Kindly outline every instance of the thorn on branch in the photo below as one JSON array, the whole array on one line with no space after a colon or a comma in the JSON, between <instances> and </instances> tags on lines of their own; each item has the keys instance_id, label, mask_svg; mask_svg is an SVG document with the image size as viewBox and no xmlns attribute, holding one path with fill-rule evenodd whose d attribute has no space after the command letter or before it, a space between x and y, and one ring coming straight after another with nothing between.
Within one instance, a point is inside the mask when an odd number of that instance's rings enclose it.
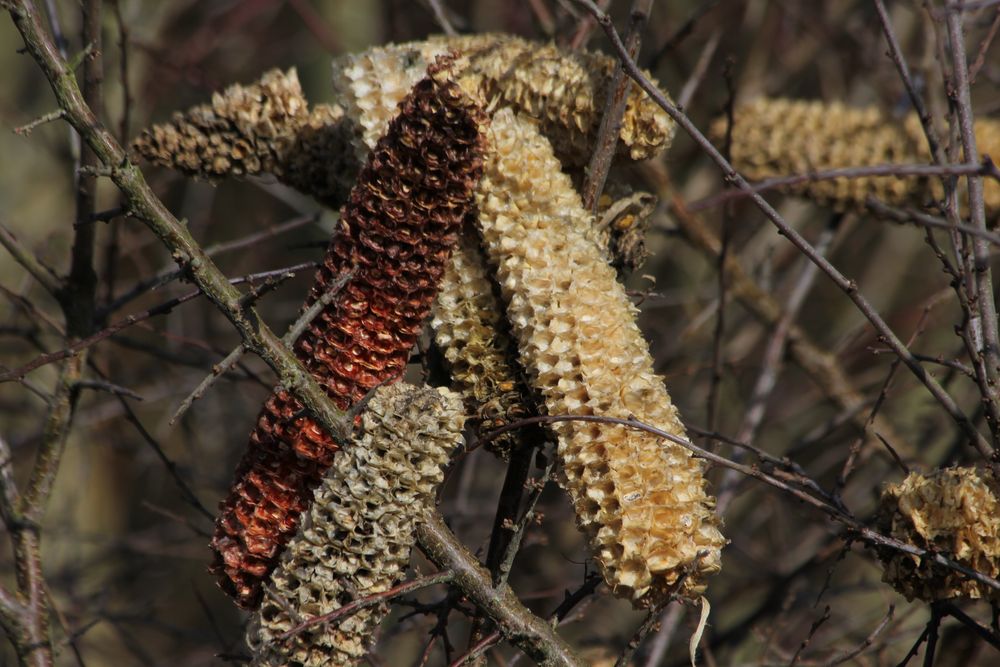
<instances>
[{"instance_id":1,"label":"thorn on branch","mask_svg":"<svg viewBox=\"0 0 1000 667\"><path fill-rule=\"evenodd\" d=\"M24 125L15 128L14 133L21 136L28 136L35 128L44 124L58 120L64 117L66 113L65 110L61 108L43 115Z\"/></svg>"}]
</instances>

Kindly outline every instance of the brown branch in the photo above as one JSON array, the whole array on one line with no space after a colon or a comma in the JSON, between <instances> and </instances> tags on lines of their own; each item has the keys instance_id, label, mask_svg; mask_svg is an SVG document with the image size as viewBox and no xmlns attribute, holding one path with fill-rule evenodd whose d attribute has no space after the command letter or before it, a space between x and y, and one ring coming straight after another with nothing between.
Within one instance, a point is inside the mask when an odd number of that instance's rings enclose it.
<instances>
[{"instance_id":1,"label":"brown branch","mask_svg":"<svg viewBox=\"0 0 1000 667\"><path fill-rule=\"evenodd\" d=\"M550 625L525 608L507 584L493 588L490 574L454 535L449 530L439 515L434 514L417 529L417 540L430 559L443 569L450 570L454 573L454 582L466 596L494 621L503 635L541 665L552 666L558 665L582 667L583 663L567 642L558 635Z\"/></svg>"},{"instance_id":2,"label":"brown branch","mask_svg":"<svg viewBox=\"0 0 1000 667\"><path fill-rule=\"evenodd\" d=\"M277 374L283 387L295 395L319 424L336 437L345 439L350 431L350 420L328 400L324 391L277 335L261 319L253 308L241 308L241 296L193 238L187 228L170 213L149 187L138 168L129 161L126 153L112 135L98 120L83 98L71 70L43 28L37 8L28 0L4 0L2 6L8 10L17 29L24 39L27 51L41 68L69 122L104 165L111 169L110 178L121 191L134 215L146 224L169 250L174 260L230 321L240 334L248 348L263 359Z\"/></svg>"},{"instance_id":3,"label":"brown branch","mask_svg":"<svg viewBox=\"0 0 1000 667\"><path fill-rule=\"evenodd\" d=\"M986 415L995 440L1000 439L1000 332L993 288L989 246L981 237L971 237L973 258L974 298L970 314L973 319L970 325L974 333L976 346L968 352L985 367L985 376L979 382L987 408ZM971 99L968 65L966 55L960 3L950 0L948 4L947 26L950 39L955 95L964 159L970 163L979 161ZM970 220L972 226L987 231L984 196L984 185L982 175L969 173L967 179Z\"/></svg>"},{"instance_id":4,"label":"brown branch","mask_svg":"<svg viewBox=\"0 0 1000 667\"><path fill-rule=\"evenodd\" d=\"M615 155L631 83L623 68L620 64L615 70L610 83L611 94L607 98L593 153L586 174L581 193L584 208L596 216L598 203ZM636 58L641 45L641 35L652 6L652 0L633 0L625 43L631 58Z\"/></svg>"}]
</instances>

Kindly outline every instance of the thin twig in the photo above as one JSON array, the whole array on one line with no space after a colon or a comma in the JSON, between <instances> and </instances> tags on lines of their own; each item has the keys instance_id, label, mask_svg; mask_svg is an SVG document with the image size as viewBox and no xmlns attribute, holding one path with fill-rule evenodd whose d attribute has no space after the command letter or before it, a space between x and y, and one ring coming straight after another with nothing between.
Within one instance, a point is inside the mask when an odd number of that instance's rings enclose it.
<instances>
[{"instance_id":1,"label":"thin twig","mask_svg":"<svg viewBox=\"0 0 1000 667\"><path fill-rule=\"evenodd\" d=\"M995 440L1000 440L1000 325L998 321L993 287L989 247L982 238L972 237L971 242L974 265L975 300L972 316L980 318L981 323L971 325L977 336L978 349L970 350L973 355L981 356L987 377L979 384L984 391L983 400L988 402L986 414ZM965 161L971 163L979 160L976 138L960 5L956 0L949 0L947 24L950 41L957 112ZM969 173L967 180L969 213L971 225L983 231L987 229L982 175Z\"/></svg>"},{"instance_id":2,"label":"thin twig","mask_svg":"<svg viewBox=\"0 0 1000 667\"><path fill-rule=\"evenodd\" d=\"M241 344L235 348L217 364L213 365L211 373L206 376L183 401L168 422L172 426L189 410L193 403L201 398L215 382L236 365L245 353L245 347ZM353 271L347 271L337 278L321 296L318 300L305 309L283 338L285 344L291 346L312 322L334 299L346 283L353 275Z\"/></svg>"},{"instance_id":3,"label":"thin twig","mask_svg":"<svg viewBox=\"0 0 1000 667\"><path fill-rule=\"evenodd\" d=\"M591 0L574 0L590 11L609 38L620 60L624 63L629 74L658 105L662 108L686 131L722 171L727 182L748 193L751 199L783 236L808 257L846 294L875 329L878 334L904 362L917 379L921 381L931 394L952 418L983 457L992 460L994 450L953 398L910 352L873 306L861 293L856 283L846 277L835 267L818 253L759 193L753 192L752 187L732 166L683 112L679 111L645 76L629 56L626 48L608 16L597 8Z\"/></svg>"},{"instance_id":4,"label":"thin twig","mask_svg":"<svg viewBox=\"0 0 1000 667\"><path fill-rule=\"evenodd\" d=\"M873 644L875 640L886 628L892 620L894 615L894 605L890 605L887 614L879 624L864 640L860 645L851 650L824 663L821 667L833 667L854 660Z\"/></svg>"},{"instance_id":5,"label":"thin twig","mask_svg":"<svg viewBox=\"0 0 1000 667\"><path fill-rule=\"evenodd\" d=\"M839 522L862 539L876 546L886 547L931 561L960 573L990 588L1000 591L1000 581L963 565L938 553L909 544L881 534L870 528L842 509L824 498L808 493L764 472L755 466L741 464L709 451L675 435L637 420L595 415L544 415L517 420L484 434L482 438L487 440L512 430L533 424L578 421L609 424L629 427L668 440L689 450L695 455L712 463L735 470L747 476L770 485L817 509L831 518Z\"/></svg>"},{"instance_id":6,"label":"thin twig","mask_svg":"<svg viewBox=\"0 0 1000 667\"><path fill-rule=\"evenodd\" d=\"M15 128L14 133L23 136L27 136L38 126L61 119L65 116L65 112L62 108L57 110L47 113L24 125Z\"/></svg>"},{"instance_id":7,"label":"thin twig","mask_svg":"<svg viewBox=\"0 0 1000 667\"><path fill-rule=\"evenodd\" d=\"M328 613L306 619L297 625L275 637L276 642L284 641L312 627L337 621L347 617L363 609L381 604L386 601L432 586L451 582L455 576L452 572L447 570L401 583L382 592L371 594L354 600Z\"/></svg>"},{"instance_id":8,"label":"thin twig","mask_svg":"<svg viewBox=\"0 0 1000 667\"><path fill-rule=\"evenodd\" d=\"M956 225L946 220L912 208L900 208L891 206L880 201L876 197L869 196L865 202L867 209L887 220L899 223L946 230L981 238L995 245L1000 245L1000 234L988 230L984 230L965 224L960 223Z\"/></svg>"},{"instance_id":9,"label":"thin twig","mask_svg":"<svg viewBox=\"0 0 1000 667\"><path fill-rule=\"evenodd\" d=\"M156 316L168 314L176 307L204 294L201 288L180 296L170 299L154 307L129 316L61 350L41 355L29 362L15 369L0 373L0 383L19 379L28 373L38 368L73 356L95 344L129 327ZM261 272L229 280L232 285L268 278L277 275L282 275L317 266L315 262L308 262L283 269Z\"/></svg>"},{"instance_id":10,"label":"thin twig","mask_svg":"<svg viewBox=\"0 0 1000 667\"><path fill-rule=\"evenodd\" d=\"M434 514L417 528L417 540L429 557L441 568L453 571L455 584L461 588L462 592L493 620L506 638L542 664L582 667L583 663L567 642L556 633L551 626L534 615L523 606L508 585L493 588L490 573L481 566L477 560L454 536L437 514Z\"/></svg>"},{"instance_id":11,"label":"thin twig","mask_svg":"<svg viewBox=\"0 0 1000 667\"><path fill-rule=\"evenodd\" d=\"M0 243L7 251L49 294L55 296L62 288L61 280L50 268L46 266L32 253L23 247L10 231L0 222Z\"/></svg>"},{"instance_id":12,"label":"thin twig","mask_svg":"<svg viewBox=\"0 0 1000 667\"><path fill-rule=\"evenodd\" d=\"M992 176L994 168L992 161L984 160L978 163L932 165L915 163L911 164L884 164L878 165L846 167L796 174L766 179L749 185L749 187L726 191L688 204L688 210L695 212L713 208L726 202L775 189L810 183L839 179L854 179L876 177L920 177L943 176Z\"/></svg>"}]
</instances>

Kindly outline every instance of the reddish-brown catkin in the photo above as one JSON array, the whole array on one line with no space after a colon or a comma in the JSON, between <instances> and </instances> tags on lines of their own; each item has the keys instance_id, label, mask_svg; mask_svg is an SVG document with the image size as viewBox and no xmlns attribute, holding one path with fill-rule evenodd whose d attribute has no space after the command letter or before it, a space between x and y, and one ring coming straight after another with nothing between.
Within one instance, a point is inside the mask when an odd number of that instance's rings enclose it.
<instances>
[{"instance_id":1,"label":"reddish-brown catkin","mask_svg":"<svg viewBox=\"0 0 1000 667\"><path fill-rule=\"evenodd\" d=\"M386 134L374 148L342 212L340 227L330 245L305 307L313 303L346 271L351 275L335 300L315 319L295 344L295 353L340 408L346 408L381 383L400 377L429 309L462 224L472 208L473 192L482 171L485 116L451 79L447 64L435 65L403 101ZM298 522L339 445L309 417L301 416L301 404L284 390L277 390L264 405L229 496L222 502L212 546L216 555L212 570L218 574L222 586L241 606L252 609L260 603L261 583L272 571L283 547L295 532Z\"/></svg>"}]
</instances>

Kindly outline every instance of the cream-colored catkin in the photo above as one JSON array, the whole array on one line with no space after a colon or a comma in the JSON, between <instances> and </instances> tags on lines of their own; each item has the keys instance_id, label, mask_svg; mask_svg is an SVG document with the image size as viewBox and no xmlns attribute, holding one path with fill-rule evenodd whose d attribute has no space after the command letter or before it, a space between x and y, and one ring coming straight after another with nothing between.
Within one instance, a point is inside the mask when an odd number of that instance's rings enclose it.
<instances>
[{"instance_id":1,"label":"cream-colored catkin","mask_svg":"<svg viewBox=\"0 0 1000 667\"><path fill-rule=\"evenodd\" d=\"M362 433L353 444L339 452L319 489L296 537L291 541L271 579L259 611L252 616L246 638L256 667L354 665L368 652L378 625L388 611L385 605L368 607L337 621L313 626L283 640L278 637L308 619L334 611L356 599L386 591L401 582L409 563L415 528L434 504L436 489L443 479L443 467L462 440L464 409L460 396L446 389L434 389L397 383L377 389L362 416Z\"/></svg>"},{"instance_id":2,"label":"cream-colored catkin","mask_svg":"<svg viewBox=\"0 0 1000 667\"><path fill-rule=\"evenodd\" d=\"M971 467L956 467L937 470L929 474L911 473L901 483L888 485L882 493L876 517L876 527L881 532L903 542L941 554L968 568L994 578L1000 577L1000 482L991 470ZM885 548L878 551L884 567L883 579L910 600L916 598L927 601L960 598L1000 600L1000 592L950 568L918 556Z\"/></svg>"},{"instance_id":3,"label":"cream-colored catkin","mask_svg":"<svg viewBox=\"0 0 1000 667\"><path fill-rule=\"evenodd\" d=\"M550 146L532 121L506 108L497 112L488 131L491 149L477 198L486 252L496 269L522 360L550 415L594 415L637 419L683 438L686 434L661 378L654 373L649 349L636 323L636 310L596 242L588 236L589 218ZM682 596L695 597L704 590L707 576L720 570L724 539L719 530L712 497L706 492L702 462L681 446L634 429L605 423L567 421L554 424L566 486L610 588L640 607L662 602L675 588ZM548 202L575 199L574 207L553 207Z\"/></svg>"},{"instance_id":4,"label":"cream-colored catkin","mask_svg":"<svg viewBox=\"0 0 1000 667\"><path fill-rule=\"evenodd\" d=\"M383 46L340 58L334 62L334 87L350 118L360 119L358 131L367 146L379 136L400 95L437 55L451 51L461 52L463 65L457 75L463 87L487 109L510 105L538 120L566 166L581 166L587 164L593 149L616 61L613 57L598 53L562 50L551 44L541 44L508 35L483 34L458 37L436 37L425 41ZM650 158L668 146L676 128L670 117L636 85L632 83L620 134L619 154L634 160Z\"/></svg>"},{"instance_id":5,"label":"cream-colored catkin","mask_svg":"<svg viewBox=\"0 0 1000 667\"><path fill-rule=\"evenodd\" d=\"M336 105L317 105L310 109L302 91L296 72L294 68L284 72L276 69L267 72L257 82L247 85L236 84L212 95L212 101L174 114L170 122L145 129L131 146L137 154L156 164L209 180L267 173L322 200L339 205L349 191L360 164L348 152L352 138L342 109Z\"/></svg>"},{"instance_id":6,"label":"cream-colored catkin","mask_svg":"<svg viewBox=\"0 0 1000 667\"><path fill-rule=\"evenodd\" d=\"M764 98L738 107L734 113L731 152L733 165L746 177L755 181L842 168L928 162L929 154L919 121L913 113L896 120L875 107L857 108L838 103ZM867 197L872 196L892 205L921 204L942 196L943 191L938 178L888 175L806 182L785 187L786 191L808 196L842 211L864 207ZM1000 155L1000 122L982 118L975 123L979 154ZM1000 183L988 178L984 180L986 210L992 216L1000 213ZM714 121L711 131L714 141L720 145L725 135L725 118Z\"/></svg>"}]
</instances>

